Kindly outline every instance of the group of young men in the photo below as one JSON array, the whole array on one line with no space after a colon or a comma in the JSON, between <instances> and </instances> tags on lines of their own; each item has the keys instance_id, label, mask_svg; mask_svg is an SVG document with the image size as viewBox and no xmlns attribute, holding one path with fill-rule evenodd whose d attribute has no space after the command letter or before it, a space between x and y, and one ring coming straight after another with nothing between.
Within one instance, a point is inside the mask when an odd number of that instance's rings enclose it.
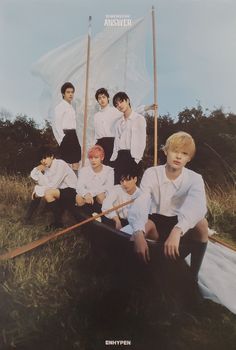
<instances>
[{"instance_id":1,"label":"group of young men","mask_svg":"<svg viewBox=\"0 0 236 350\"><path fill-rule=\"evenodd\" d=\"M146 122L144 116L140 113L156 106L141 107L138 111L133 111L129 98L125 92L118 92L113 98L113 108L109 104L109 95L107 90L102 88L97 91L95 97L100 106L100 110L94 117L95 145L89 149L88 154L89 163L85 167L80 168L81 148L76 132L76 123L75 112L71 104L75 89L71 83L65 83L61 89L63 99L60 104L56 107L53 131L59 146L59 159L55 159L55 154L49 150L44 150L40 158L40 164L32 170L31 177L37 182L32 195L31 209L29 217L40 198L44 197L54 215L53 228L62 227L61 218L65 205L70 211L83 207L91 216L95 212L106 211L129 200L134 200L129 204L102 217L102 221L113 226L119 230L126 225L130 225L136 253L147 263L150 259L147 238L162 241L165 256L172 259L184 258L191 253L191 269L193 276L196 280L207 245L208 235L208 226L205 218L206 212L206 198L203 180L201 176L185 167L195 154L196 147L193 138L188 134L181 131L169 136L163 149L167 159L166 164L149 168L144 173L139 188L137 184L139 178L141 163L146 145Z\"/></svg>"}]
</instances>

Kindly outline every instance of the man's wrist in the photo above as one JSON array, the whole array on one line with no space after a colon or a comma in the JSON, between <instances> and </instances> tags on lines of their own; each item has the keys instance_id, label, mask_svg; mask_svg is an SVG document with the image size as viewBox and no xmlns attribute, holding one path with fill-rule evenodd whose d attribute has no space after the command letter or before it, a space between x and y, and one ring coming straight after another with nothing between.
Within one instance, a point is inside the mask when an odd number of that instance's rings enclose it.
<instances>
[{"instance_id":1,"label":"man's wrist","mask_svg":"<svg viewBox=\"0 0 236 350\"><path fill-rule=\"evenodd\" d=\"M135 237L140 236L144 236L144 232L142 230L138 230L134 232L133 232L132 236Z\"/></svg>"},{"instance_id":2,"label":"man's wrist","mask_svg":"<svg viewBox=\"0 0 236 350\"><path fill-rule=\"evenodd\" d=\"M177 226L174 226L173 230L171 231L175 233L173 234L178 234L180 237L183 236L183 232L181 228Z\"/></svg>"}]
</instances>

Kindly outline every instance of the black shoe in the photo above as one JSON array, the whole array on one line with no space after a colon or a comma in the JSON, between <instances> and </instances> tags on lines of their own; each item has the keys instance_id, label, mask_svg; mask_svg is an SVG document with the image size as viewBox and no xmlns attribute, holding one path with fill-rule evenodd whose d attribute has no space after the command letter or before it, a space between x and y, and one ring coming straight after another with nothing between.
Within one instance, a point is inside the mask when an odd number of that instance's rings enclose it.
<instances>
[{"instance_id":1,"label":"black shoe","mask_svg":"<svg viewBox=\"0 0 236 350\"><path fill-rule=\"evenodd\" d=\"M31 224L31 221L32 217L37 209L40 203L41 199L42 198L36 198L32 200L31 200L30 204L27 210L25 217L23 219L23 223L26 224Z\"/></svg>"}]
</instances>

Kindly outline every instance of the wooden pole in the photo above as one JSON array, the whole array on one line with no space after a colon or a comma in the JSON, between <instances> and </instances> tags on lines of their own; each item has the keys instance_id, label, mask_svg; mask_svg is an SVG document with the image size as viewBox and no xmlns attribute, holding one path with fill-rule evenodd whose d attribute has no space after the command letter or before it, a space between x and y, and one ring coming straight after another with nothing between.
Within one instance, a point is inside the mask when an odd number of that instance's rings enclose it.
<instances>
[{"instance_id":1,"label":"wooden pole","mask_svg":"<svg viewBox=\"0 0 236 350\"><path fill-rule=\"evenodd\" d=\"M154 85L154 105L155 103L156 107L154 110L154 166L158 165L157 164L158 156L158 112L157 93L157 67L156 60L157 62L156 53L156 32L155 13L155 9L153 5L152 7L152 27L153 47L153 65Z\"/></svg>"},{"instance_id":2,"label":"wooden pole","mask_svg":"<svg viewBox=\"0 0 236 350\"><path fill-rule=\"evenodd\" d=\"M88 105L88 92L89 78L90 58L90 52L91 32L91 24L92 18L93 17L89 16L88 35L87 48L87 52L86 71L85 92L84 114L84 118L83 137L82 156L82 165L83 167L85 163L86 153L86 143L87 129L87 125Z\"/></svg>"},{"instance_id":3,"label":"wooden pole","mask_svg":"<svg viewBox=\"0 0 236 350\"><path fill-rule=\"evenodd\" d=\"M117 210L134 202L134 199L127 201L111 208L98 214L94 216L92 216L82 221L64 229L50 234L39 239L29 243L23 246L15 248L8 252L2 255L0 255L0 261L9 259L14 258L25 253L35 249L36 248L43 245L48 242L65 234L90 222L94 221L99 218L113 211L117 211Z\"/></svg>"}]
</instances>

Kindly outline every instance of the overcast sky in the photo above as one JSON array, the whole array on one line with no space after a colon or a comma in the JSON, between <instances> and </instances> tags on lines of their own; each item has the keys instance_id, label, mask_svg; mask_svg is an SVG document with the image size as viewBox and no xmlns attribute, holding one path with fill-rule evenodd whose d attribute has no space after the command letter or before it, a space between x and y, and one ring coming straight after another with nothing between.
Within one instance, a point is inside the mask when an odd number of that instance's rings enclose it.
<instances>
[{"instance_id":1,"label":"overcast sky","mask_svg":"<svg viewBox=\"0 0 236 350\"><path fill-rule=\"evenodd\" d=\"M196 106L199 101L204 108L213 109L217 107L224 106L226 112L231 111L236 113L236 15L236 0L144 0L143 2L135 0L101 0L97 1L91 0L0 0L0 109L5 108L14 114L21 113L26 114L40 122L45 116L41 115L40 110L41 96L44 85L40 79L32 75L30 71L32 64L49 51L81 35L86 33L88 16L93 15L93 33L101 31L104 25L104 19L107 14L128 14L134 19L138 18L149 11L154 4L157 12L158 42L158 94L159 110L161 114L169 113L174 116L186 106Z\"/></svg>"}]
</instances>

